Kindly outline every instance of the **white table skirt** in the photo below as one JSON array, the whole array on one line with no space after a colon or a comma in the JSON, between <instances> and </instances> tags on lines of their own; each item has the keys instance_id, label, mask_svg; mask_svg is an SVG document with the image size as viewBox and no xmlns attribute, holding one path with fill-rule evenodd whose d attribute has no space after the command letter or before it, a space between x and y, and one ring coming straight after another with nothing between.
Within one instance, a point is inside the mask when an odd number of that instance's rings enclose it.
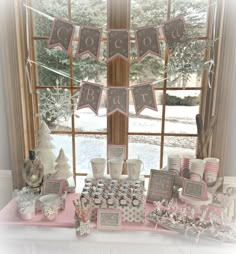
<instances>
[{"instance_id":1,"label":"white table skirt","mask_svg":"<svg viewBox=\"0 0 236 254\"><path fill-rule=\"evenodd\" d=\"M153 253L158 254L215 254L236 254L236 244L223 243L215 241L202 239L197 243L196 243L195 239L188 239L179 234L171 232L155 232L133 231L124 231L114 232L93 230L89 236L79 237L76 234L75 229L71 228L59 228L39 227L33 226L29 227L25 226L0 226L0 254L75 254L134 254L149 254Z\"/></svg>"}]
</instances>

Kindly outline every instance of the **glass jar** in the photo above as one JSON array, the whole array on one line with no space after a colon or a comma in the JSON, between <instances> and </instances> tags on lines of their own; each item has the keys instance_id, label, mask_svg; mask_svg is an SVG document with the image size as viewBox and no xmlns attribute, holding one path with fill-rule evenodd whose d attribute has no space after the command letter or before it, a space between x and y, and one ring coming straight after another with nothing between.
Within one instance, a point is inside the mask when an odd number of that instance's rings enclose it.
<instances>
[{"instance_id":1,"label":"glass jar","mask_svg":"<svg viewBox=\"0 0 236 254\"><path fill-rule=\"evenodd\" d=\"M120 195L119 193L119 204L122 206L126 206L127 205L127 201L125 197L126 197L126 194L125 193L121 193Z\"/></svg>"},{"instance_id":2,"label":"glass jar","mask_svg":"<svg viewBox=\"0 0 236 254\"><path fill-rule=\"evenodd\" d=\"M132 205L136 207L140 205L140 201L135 194L134 194L132 198Z\"/></svg>"},{"instance_id":3,"label":"glass jar","mask_svg":"<svg viewBox=\"0 0 236 254\"><path fill-rule=\"evenodd\" d=\"M42 196L39 198L40 204L41 202L42 213L45 219L51 221L56 219L58 212L59 208L59 204L60 200L58 195L54 194L49 194L47 195Z\"/></svg>"},{"instance_id":4,"label":"glass jar","mask_svg":"<svg viewBox=\"0 0 236 254\"><path fill-rule=\"evenodd\" d=\"M89 194L89 192L85 191L84 190L81 194L80 200L83 205L87 205L88 204L90 199Z\"/></svg>"},{"instance_id":5,"label":"glass jar","mask_svg":"<svg viewBox=\"0 0 236 254\"><path fill-rule=\"evenodd\" d=\"M94 195L94 204L97 205L101 205L102 201L101 197L101 193L97 192L95 192Z\"/></svg>"},{"instance_id":6,"label":"glass jar","mask_svg":"<svg viewBox=\"0 0 236 254\"><path fill-rule=\"evenodd\" d=\"M113 206L115 204L114 193L108 193L107 201L107 205L109 206Z\"/></svg>"}]
</instances>

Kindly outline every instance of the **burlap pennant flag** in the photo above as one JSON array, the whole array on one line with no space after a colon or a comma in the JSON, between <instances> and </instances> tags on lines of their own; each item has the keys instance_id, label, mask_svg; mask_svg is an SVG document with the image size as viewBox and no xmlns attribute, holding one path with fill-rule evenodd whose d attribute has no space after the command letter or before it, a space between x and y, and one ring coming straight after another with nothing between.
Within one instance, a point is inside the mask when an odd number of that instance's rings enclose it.
<instances>
[{"instance_id":1,"label":"burlap pennant flag","mask_svg":"<svg viewBox=\"0 0 236 254\"><path fill-rule=\"evenodd\" d=\"M117 30L111 30L108 32L107 57L107 63L116 57L120 56L122 58L128 61L129 59L130 43L129 32L126 30L119 30L115 29Z\"/></svg>"},{"instance_id":2,"label":"burlap pennant flag","mask_svg":"<svg viewBox=\"0 0 236 254\"><path fill-rule=\"evenodd\" d=\"M139 61L143 59L146 55L150 54L151 55L161 56L160 44L158 36L158 29L155 27L151 27L147 26L149 27L145 27L137 28L137 29L135 33L136 43L138 59Z\"/></svg>"},{"instance_id":3,"label":"burlap pennant flag","mask_svg":"<svg viewBox=\"0 0 236 254\"><path fill-rule=\"evenodd\" d=\"M136 114L138 115L146 108L148 108L157 111L157 107L156 100L154 92L153 87L150 83L142 83L144 84L139 84L131 87L132 95L133 97Z\"/></svg>"},{"instance_id":4,"label":"burlap pennant flag","mask_svg":"<svg viewBox=\"0 0 236 254\"><path fill-rule=\"evenodd\" d=\"M86 82L84 81L81 87L81 91L77 109L85 108L87 107L91 109L96 114L98 114L101 98L103 87L104 86L94 83Z\"/></svg>"},{"instance_id":5,"label":"burlap pennant flag","mask_svg":"<svg viewBox=\"0 0 236 254\"><path fill-rule=\"evenodd\" d=\"M128 114L128 105L129 101L128 100L128 91L126 88L118 87L109 87L107 93L107 115L110 115L114 113L115 112L119 112L127 116Z\"/></svg>"},{"instance_id":6,"label":"burlap pennant flag","mask_svg":"<svg viewBox=\"0 0 236 254\"><path fill-rule=\"evenodd\" d=\"M52 48L59 47L68 55L70 50L74 33L75 29L74 25L70 22L57 18L55 18L51 31L50 37L48 43L48 48Z\"/></svg>"},{"instance_id":7,"label":"burlap pennant flag","mask_svg":"<svg viewBox=\"0 0 236 254\"><path fill-rule=\"evenodd\" d=\"M180 16L178 17L162 23L162 29L165 40L169 48L175 43L182 42L185 40L183 36L185 32L185 24L184 17L182 16Z\"/></svg>"},{"instance_id":8,"label":"burlap pennant flag","mask_svg":"<svg viewBox=\"0 0 236 254\"><path fill-rule=\"evenodd\" d=\"M79 41L77 49L76 57L79 57L85 54L89 54L90 56L94 58L98 61L99 57L100 50L101 38L102 34L101 29L94 27L81 26L80 29L79 37Z\"/></svg>"}]
</instances>

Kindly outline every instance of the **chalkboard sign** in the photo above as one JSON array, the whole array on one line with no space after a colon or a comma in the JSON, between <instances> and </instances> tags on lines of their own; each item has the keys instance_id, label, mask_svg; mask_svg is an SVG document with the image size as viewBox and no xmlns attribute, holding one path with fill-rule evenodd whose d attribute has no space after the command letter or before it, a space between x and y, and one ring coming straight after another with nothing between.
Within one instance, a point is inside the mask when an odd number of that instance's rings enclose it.
<instances>
[{"instance_id":1,"label":"chalkboard sign","mask_svg":"<svg viewBox=\"0 0 236 254\"><path fill-rule=\"evenodd\" d=\"M173 189L174 181L175 176L170 172L166 171L160 170L151 169L147 197L147 202L160 201L164 199L166 200L170 200L172 197L172 193Z\"/></svg>"}]
</instances>

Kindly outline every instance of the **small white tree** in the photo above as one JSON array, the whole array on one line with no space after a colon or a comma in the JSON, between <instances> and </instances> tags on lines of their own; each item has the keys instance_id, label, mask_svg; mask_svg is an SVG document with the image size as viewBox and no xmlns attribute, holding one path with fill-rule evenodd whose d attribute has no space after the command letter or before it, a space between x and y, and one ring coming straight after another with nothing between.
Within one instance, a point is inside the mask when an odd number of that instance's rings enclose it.
<instances>
[{"instance_id":1,"label":"small white tree","mask_svg":"<svg viewBox=\"0 0 236 254\"><path fill-rule=\"evenodd\" d=\"M61 180L65 180L69 178L72 174L70 169L70 165L69 165L67 156L65 154L63 149L60 149L59 155L58 156L56 160L56 164L57 163L55 167L56 172L53 176L54 179Z\"/></svg>"},{"instance_id":2,"label":"small white tree","mask_svg":"<svg viewBox=\"0 0 236 254\"><path fill-rule=\"evenodd\" d=\"M53 152L54 144L53 146L51 132L46 123L43 121L38 132L38 144L35 150L36 150L36 154L38 158L39 158L44 166L44 175L53 174L55 173L55 168L54 170L55 164L55 156Z\"/></svg>"}]
</instances>

